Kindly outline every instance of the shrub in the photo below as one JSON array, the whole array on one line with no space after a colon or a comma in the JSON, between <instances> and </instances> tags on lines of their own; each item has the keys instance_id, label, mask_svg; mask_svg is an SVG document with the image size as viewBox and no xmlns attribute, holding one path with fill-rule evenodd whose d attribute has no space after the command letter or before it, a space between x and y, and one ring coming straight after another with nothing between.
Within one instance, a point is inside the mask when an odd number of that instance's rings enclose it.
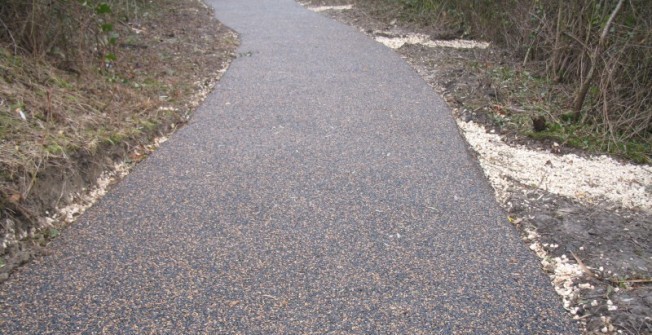
<instances>
[{"instance_id":1,"label":"shrub","mask_svg":"<svg viewBox=\"0 0 652 335\"><path fill-rule=\"evenodd\" d=\"M576 110L576 121L592 127L612 142L637 140L649 143L652 132L652 7L647 0L578 0L574 1L554 0L369 0L366 1L390 3L401 6L410 19L428 25L436 24L472 37L490 40L512 51L515 57L522 59L523 63L542 67L550 79L576 88L573 101L568 105ZM583 83L587 85L585 99L581 94ZM612 15L614 20L606 26ZM606 33L601 43L602 32Z\"/></svg>"}]
</instances>

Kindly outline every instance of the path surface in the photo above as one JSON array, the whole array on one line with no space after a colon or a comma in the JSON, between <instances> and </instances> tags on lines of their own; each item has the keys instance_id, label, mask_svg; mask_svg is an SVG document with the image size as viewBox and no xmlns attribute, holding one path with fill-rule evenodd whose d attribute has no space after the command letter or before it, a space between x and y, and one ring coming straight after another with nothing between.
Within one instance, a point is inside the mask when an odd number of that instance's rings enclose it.
<instances>
[{"instance_id":1,"label":"path surface","mask_svg":"<svg viewBox=\"0 0 652 335\"><path fill-rule=\"evenodd\" d=\"M444 103L395 53L347 27L305 10L291 0L213 0L219 19L241 33L241 54L191 121L51 245L52 254L19 270L0 289L0 334L228 333L233 334L545 334L574 334L575 326L568 321L545 275L498 207L476 161L469 154Z\"/></svg>"}]
</instances>

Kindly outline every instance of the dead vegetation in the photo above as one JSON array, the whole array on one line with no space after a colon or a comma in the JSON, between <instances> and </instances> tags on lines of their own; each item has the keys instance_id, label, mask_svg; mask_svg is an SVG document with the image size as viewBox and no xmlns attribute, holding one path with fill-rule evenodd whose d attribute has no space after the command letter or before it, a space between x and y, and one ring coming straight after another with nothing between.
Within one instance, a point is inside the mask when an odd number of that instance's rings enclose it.
<instances>
[{"instance_id":1,"label":"dead vegetation","mask_svg":"<svg viewBox=\"0 0 652 335\"><path fill-rule=\"evenodd\" d=\"M596 153L608 153L642 163L650 163L652 152L652 10L648 0L510 1L382 0L356 0L356 5L367 10L376 17L398 18L409 25L431 28L433 38L446 39L465 37L490 41L510 53L507 66L486 67L486 75L497 94L496 103L504 109L527 111L529 119L545 118L546 124L542 131L532 132L532 137L543 138ZM514 95L527 95L519 88L537 86L541 90L531 91L526 99L519 99ZM545 100L535 106L518 104L519 100ZM505 78L506 72L511 72L515 77Z\"/></svg>"},{"instance_id":2,"label":"dead vegetation","mask_svg":"<svg viewBox=\"0 0 652 335\"><path fill-rule=\"evenodd\" d=\"M139 161L148 150L143 149L154 137L166 134L187 121L189 114L198 103L197 92L209 88L230 59L237 44L236 36L214 19L212 11L200 2L188 0L181 1L165 0L156 2L132 0L88 1L6 0L0 8L0 257L0 273L6 273L16 253L27 252L27 246L35 243L43 227L42 217L69 202L83 189L92 185L101 172L120 160Z\"/></svg>"}]
</instances>

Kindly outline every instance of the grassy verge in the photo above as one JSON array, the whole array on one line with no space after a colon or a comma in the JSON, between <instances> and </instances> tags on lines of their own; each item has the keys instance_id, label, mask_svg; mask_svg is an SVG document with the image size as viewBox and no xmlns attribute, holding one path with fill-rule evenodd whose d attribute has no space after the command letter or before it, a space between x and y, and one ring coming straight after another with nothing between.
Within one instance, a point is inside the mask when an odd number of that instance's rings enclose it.
<instances>
[{"instance_id":1,"label":"grassy verge","mask_svg":"<svg viewBox=\"0 0 652 335\"><path fill-rule=\"evenodd\" d=\"M85 57L69 58L77 62L64 61L54 47L37 54L6 39L0 42L0 255L0 278L35 252L31 246L42 244L58 233L43 222L42 217L73 200L78 193L92 185L101 172L112 167L116 161L140 161L153 138L169 133L185 122L202 97L198 92L206 92L229 62L237 45L237 36L213 18L213 12L200 2L189 0L162 0L155 3L140 1L113 1L113 16L101 18L112 23L110 31L113 39L106 52L99 52L95 45Z\"/></svg>"}]
</instances>

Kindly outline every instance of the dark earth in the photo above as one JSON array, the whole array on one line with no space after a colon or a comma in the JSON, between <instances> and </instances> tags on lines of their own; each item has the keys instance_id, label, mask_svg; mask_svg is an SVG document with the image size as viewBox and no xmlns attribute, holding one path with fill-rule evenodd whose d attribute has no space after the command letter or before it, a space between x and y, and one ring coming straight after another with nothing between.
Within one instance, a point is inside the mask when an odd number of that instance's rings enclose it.
<instances>
[{"instance_id":1,"label":"dark earth","mask_svg":"<svg viewBox=\"0 0 652 335\"><path fill-rule=\"evenodd\" d=\"M574 254L590 271L576 284L589 283L595 288L581 290L575 305L579 307L577 316L583 323L585 334L621 333L630 334L652 334L652 235L652 214L646 212L614 207L607 203L599 205L588 205L526 185L521 185L509 191L510 196L503 206L514 217L519 219L518 227L525 237L525 228L534 228L541 237L540 242L545 246L553 244L560 247L546 249L549 255L555 257L565 255L575 263ZM516 68L521 65L507 53L495 46L485 49L432 48L407 44L396 50L436 91L444 96L451 107L460 111L456 116L467 121L471 120L499 133L507 143L525 145L531 148L545 150L558 154L572 153L583 156L589 154L574 148L554 145L553 141L531 139L501 126L491 108L474 108L470 106L490 106L496 102L496 92L492 90L486 69L495 64L512 64ZM356 27L373 37L382 32L391 32L391 36L403 36L409 33L422 33L437 39L451 39L450 32L408 23L403 23L369 2L325 0L302 3L307 7L355 4L351 10L328 10L321 13L339 21ZM608 299L619 309L608 310Z\"/></svg>"}]
</instances>

